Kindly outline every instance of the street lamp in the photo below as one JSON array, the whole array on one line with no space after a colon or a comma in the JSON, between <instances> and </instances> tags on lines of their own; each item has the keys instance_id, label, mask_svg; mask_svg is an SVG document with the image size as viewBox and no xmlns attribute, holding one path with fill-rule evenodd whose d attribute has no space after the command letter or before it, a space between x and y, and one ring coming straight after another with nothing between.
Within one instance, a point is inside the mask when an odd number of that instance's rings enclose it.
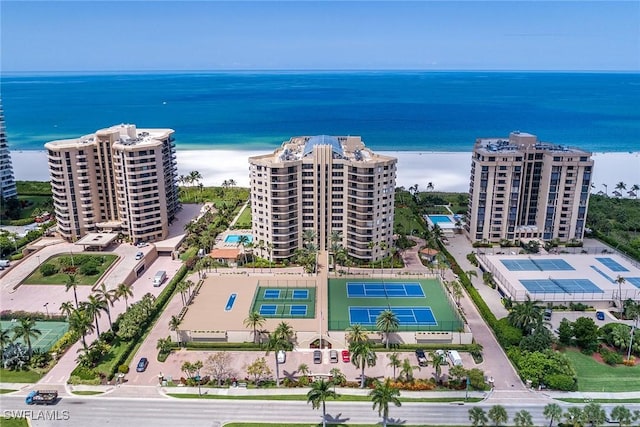
<instances>
[{"instance_id":1,"label":"street lamp","mask_svg":"<svg viewBox=\"0 0 640 427\"><path fill-rule=\"evenodd\" d=\"M41 265L40 257L41 256L37 255L38 265Z\"/></svg>"},{"instance_id":2,"label":"street lamp","mask_svg":"<svg viewBox=\"0 0 640 427\"><path fill-rule=\"evenodd\" d=\"M46 310L46 314L48 318L49 317L48 304L48 302L43 305Z\"/></svg>"},{"instance_id":3,"label":"street lamp","mask_svg":"<svg viewBox=\"0 0 640 427\"><path fill-rule=\"evenodd\" d=\"M196 377L196 379L198 386L198 393L200 397L201 395L201 383L200 370L198 369Z\"/></svg>"}]
</instances>

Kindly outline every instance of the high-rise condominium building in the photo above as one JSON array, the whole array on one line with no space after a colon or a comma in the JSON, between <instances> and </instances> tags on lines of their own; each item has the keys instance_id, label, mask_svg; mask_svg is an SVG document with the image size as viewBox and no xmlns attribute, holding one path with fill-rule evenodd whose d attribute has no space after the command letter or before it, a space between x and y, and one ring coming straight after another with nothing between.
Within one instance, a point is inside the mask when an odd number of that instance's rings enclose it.
<instances>
[{"instance_id":1,"label":"high-rise condominium building","mask_svg":"<svg viewBox=\"0 0 640 427\"><path fill-rule=\"evenodd\" d=\"M174 131L170 129L136 129L136 125L125 124L99 130L92 134L75 139L53 141L46 144L55 211L59 233L67 239L75 240L90 232L117 232L130 237L134 242L163 240L167 236L169 223L174 217L179 208Z\"/></svg>"},{"instance_id":2,"label":"high-rise condominium building","mask_svg":"<svg viewBox=\"0 0 640 427\"><path fill-rule=\"evenodd\" d=\"M547 240L557 239L564 241L583 239L594 162L591 158L591 153L555 144L540 142L535 135L513 131L507 139L496 138L488 139L481 138L476 141L473 152L470 180L468 220L465 228L471 240L496 242L509 240L533 238Z\"/></svg>"},{"instance_id":3,"label":"high-rise condominium building","mask_svg":"<svg viewBox=\"0 0 640 427\"><path fill-rule=\"evenodd\" d=\"M252 217L252 228L255 245L270 248L261 252L275 261L291 258L297 249L302 248L307 234L314 234L313 244L320 250L331 249L333 245L341 245L350 256L364 260L375 260L384 258L392 244L394 212L394 196L397 158L375 154L366 148L360 137L350 136L321 136L293 137L272 154L257 156L249 158ZM305 233L308 229L314 233Z\"/></svg>"},{"instance_id":4,"label":"high-rise condominium building","mask_svg":"<svg viewBox=\"0 0 640 427\"><path fill-rule=\"evenodd\" d=\"M17 196L16 184L15 181L10 153L6 136L4 113L1 103L0 104L0 194L4 200L10 198Z\"/></svg>"}]
</instances>

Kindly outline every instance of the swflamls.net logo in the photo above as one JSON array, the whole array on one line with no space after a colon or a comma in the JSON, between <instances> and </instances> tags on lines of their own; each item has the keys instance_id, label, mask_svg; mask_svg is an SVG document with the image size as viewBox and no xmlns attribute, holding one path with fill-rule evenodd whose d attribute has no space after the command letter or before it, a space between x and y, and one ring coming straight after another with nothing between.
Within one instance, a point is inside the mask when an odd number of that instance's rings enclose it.
<instances>
[{"instance_id":1,"label":"swflamls.net logo","mask_svg":"<svg viewBox=\"0 0 640 427\"><path fill-rule=\"evenodd\" d=\"M27 409L25 410L4 410L2 412L4 419L23 419L49 421L65 421L70 419L70 415L68 410L31 410Z\"/></svg>"}]
</instances>

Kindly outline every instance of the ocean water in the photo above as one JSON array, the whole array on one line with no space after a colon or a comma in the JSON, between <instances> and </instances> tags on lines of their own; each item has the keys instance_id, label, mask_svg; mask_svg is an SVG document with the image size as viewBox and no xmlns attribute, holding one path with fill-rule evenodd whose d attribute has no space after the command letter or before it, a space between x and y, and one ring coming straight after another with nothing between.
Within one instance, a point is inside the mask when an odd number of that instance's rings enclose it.
<instances>
[{"instance_id":1,"label":"ocean water","mask_svg":"<svg viewBox=\"0 0 640 427\"><path fill-rule=\"evenodd\" d=\"M149 73L84 75L80 74L48 75L5 74L0 81L0 92L5 113L7 135L11 150L41 150L49 140L78 137L118 123L134 123L139 127L174 128L178 149L273 149L292 136L324 134L337 135L360 135L368 146L375 150L410 151L470 151L477 137L504 137L514 130L534 133L543 141L578 147L595 152L621 152L640 151L640 74L605 73L444 72L253 72L195 73Z\"/></svg>"}]
</instances>

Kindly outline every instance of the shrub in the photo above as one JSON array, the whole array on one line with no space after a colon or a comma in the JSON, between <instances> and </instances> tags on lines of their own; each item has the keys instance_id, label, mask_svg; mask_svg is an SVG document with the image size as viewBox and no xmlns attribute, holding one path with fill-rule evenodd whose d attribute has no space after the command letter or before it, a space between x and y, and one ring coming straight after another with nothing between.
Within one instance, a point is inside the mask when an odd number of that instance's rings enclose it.
<instances>
[{"instance_id":1,"label":"shrub","mask_svg":"<svg viewBox=\"0 0 640 427\"><path fill-rule=\"evenodd\" d=\"M96 261L92 260L81 265L79 269L80 273L86 276L91 276L95 275L99 273L98 266L100 265L98 261Z\"/></svg>"},{"instance_id":2,"label":"shrub","mask_svg":"<svg viewBox=\"0 0 640 427\"><path fill-rule=\"evenodd\" d=\"M544 380L549 388L557 390L566 391L573 391L577 390L577 383L576 379L568 375L560 374L553 374L546 376Z\"/></svg>"},{"instance_id":3,"label":"shrub","mask_svg":"<svg viewBox=\"0 0 640 427\"><path fill-rule=\"evenodd\" d=\"M522 332L520 329L510 325L508 318L504 318L497 321L494 328L497 338L500 343L503 347L507 349L510 347L519 345L522 339Z\"/></svg>"},{"instance_id":4,"label":"shrub","mask_svg":"<svg viewBox=\"0 0 640 427\"><path fill-rule=\"evenodd\" d=\"M599 353L605 363L612 366L623 363L623 357L616 352L612 351L605 347L601 347L599 350Z\"/></svg>"},{"instance_id":5,"label":"shrub","mask_svg":"<svg viewBox=\"0 0 640 427\"><path fill-rule=\"evenodd\" d=\"M71 375L72 377L76 377L80 379L82 381L88 381L93 380L97 378L99 379L99 377L97 373L91 369L79 365L72 371Z\"/></svg>"},{"instance_id":6,"label":"shrub","mask_svg":"<svg viewBox=\"0 0 640 427\"><path fill-rule=\"evenodd\" d=\"M624 365L627 366L635 366L635 356L631 356L629 359L625 359L623 362Z\"/></svg>"},{"instance_id":7,"label":"shrub","mask_svg":"<svg viewBox=\"0 0 640 427\"><path fill-rule=\"evenodd\" d=\"M58 339L58 341L53 345L49 351L51 353L58 353L57 355L58 357L68 349L71 345L77 341L79 337L78 334L72 331L68 331Z\"/></svg>"},{"instance_id":8,"label":"shrub","mask_svg":"<svg viewBox=\"0 0 640 427\"><path fill-rule=\"evenodd\" d=\"M46 264L41 265L39 269L39 270L43 277L47 277L56 274L58 270L53 264L49 263L44 263Z\"/></svg>"},{"instance_id":9,"label":"shrub","mask_svg":"<svg viewBox=\"0 0 640 427\"><path fill-rule=\"evenodd\" d=\"M126 364L120 364L118 367L118 372L123 374L127 374L129 371L129 366Z\"/></svg>"}]
</instances>

